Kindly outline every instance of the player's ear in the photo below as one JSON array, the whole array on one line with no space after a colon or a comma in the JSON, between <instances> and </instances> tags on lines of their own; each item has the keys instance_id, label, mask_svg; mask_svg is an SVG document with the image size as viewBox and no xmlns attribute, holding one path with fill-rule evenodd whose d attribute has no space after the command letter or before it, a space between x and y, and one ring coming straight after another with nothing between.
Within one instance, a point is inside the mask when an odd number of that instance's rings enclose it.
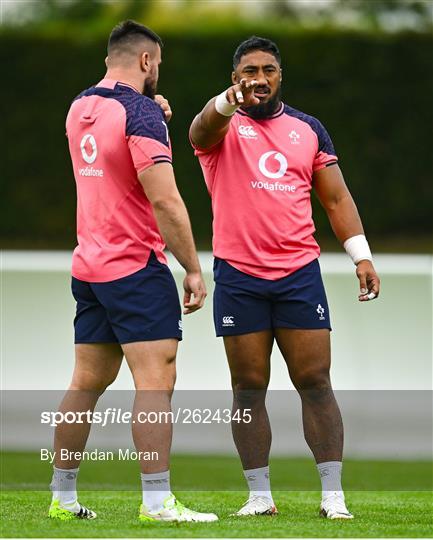
<instances>
[{"instance_id":1,"label":"player's ear","mask_svg":"<svg viewBox=\"0 0 433 540\"><path fill-rule=\"evenodd\" d=\"M105 59L105 64L108 69L108 55Z\"/></svg>"},{"instance_id":2,"label":"player's ear","mask_svg":"<svg viewBox=\"0 0 433 540\"><path fill-rule=\"evenodd\" d=\"M281 68L280 69L280 82L282 82L282 74L283 72Z\"/></svg>"},{"instance_id":3,"label":"player's ear","mask_svg":"<svg viewBox=\"0 0 433 540\"><path fill-rule=\"evenodd\" d=\"M238 78L235 71L233 71L231 76L232 82L233 84L237 84L239 82L238 79Z\"/></svg>"},{"instance_id":4,"label":"player's ear","mask_svg":"<svg viewBox=\"0 0 433 540\"><path fill-rule=\"evenodd\" d=\"M141 58L141 69L146 73L148 73L150 70L150 56L148 52L146 51L142 53Z\"/></svg>"}]
</instances>

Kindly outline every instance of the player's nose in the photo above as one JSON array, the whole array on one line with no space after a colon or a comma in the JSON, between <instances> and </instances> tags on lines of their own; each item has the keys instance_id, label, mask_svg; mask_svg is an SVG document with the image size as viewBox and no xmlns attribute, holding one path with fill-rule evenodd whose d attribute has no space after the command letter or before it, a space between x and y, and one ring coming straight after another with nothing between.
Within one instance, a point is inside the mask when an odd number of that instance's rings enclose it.
<instances>
[{"instance_id":1,"label":"player's nose","mask_svg":"<svg viewBox=\"0 0 433 540\"><path fill-rule=\"evenodd\" d=\"M263 71L259 72L256 78L257 82L258 82L257 86L263 86L267 85L268 81Z\"/></svg>"}]
</instances>

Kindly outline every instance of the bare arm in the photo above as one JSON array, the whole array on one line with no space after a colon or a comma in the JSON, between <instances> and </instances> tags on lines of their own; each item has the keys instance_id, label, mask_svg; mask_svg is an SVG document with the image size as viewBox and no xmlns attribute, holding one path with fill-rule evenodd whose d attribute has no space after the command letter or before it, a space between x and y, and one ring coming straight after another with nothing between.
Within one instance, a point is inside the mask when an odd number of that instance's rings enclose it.
<instances>
[{"instance_id":1,"label":"bare arm","mask_svg":"<svg viewBox=\"0 0 433 540\"><path fill-rule=\"evenodd\" d=\"M338 165L332 165L315 172L313 177L315 190L318 197L328 216L332 228L338 240L343 244L345 240L355 235L364 234L363 227L356 206L350 193L346 185L340 169Z\"/></svg>"},{"instance_id":2,"label":"bare arm","mask_svg":"<svg viewBox=\"0 0 433 540\"><path fill-rule=\"evenodd\" d=\"M200 148L205 149L212 147L221 141L227 134L232 116L226 116L217 112L215 106L216 96L208 102L204 108L193 120L190 131L190 135L193 143ZM259 99L254 96L254 89L257 85L257 81L246 82L246 79L242 79L239 84L234 85L228 88L226 92L226 99L234 107L233 111L242 104L247 106L259 104Z\"/></svg>"},{"instance_id":3,"label":"bare arm","mask_svg":"<svg viewBox=\"0 0 433 540\"><path fill-rule=\"evenodd\" d=\"M318 197L328 216L332 228L338 240L343 244L347 239L357 235L364 234L362 223L356 206L352 197L346 185L338 164L323 168L314 173L313 177L315 190ZM360 292L359 299L363 301L367 300L366 295L371 291L378 297L380 288L380 281L374 269L372 262L368 260L361 260L357 265L356 273L360 282Z\"/></svg>"},{"instance_id":4,"label":"bare arm","mask_svg":"<svg viewBox=\"0 0 433 540\"><path fill-rule=\"evenodd\" d=\"M161 234L167 246L185 270L186 274L184 282L184 301L185 313L190 313L202 307L206 294L206 288L201 274L201 270L195 246L188 214L184 203L177 188L172 167L170 163L161 163L150 167L139 174L139 179L147 197L152 205L156 221Z\"/></svg>"}]
</instances>

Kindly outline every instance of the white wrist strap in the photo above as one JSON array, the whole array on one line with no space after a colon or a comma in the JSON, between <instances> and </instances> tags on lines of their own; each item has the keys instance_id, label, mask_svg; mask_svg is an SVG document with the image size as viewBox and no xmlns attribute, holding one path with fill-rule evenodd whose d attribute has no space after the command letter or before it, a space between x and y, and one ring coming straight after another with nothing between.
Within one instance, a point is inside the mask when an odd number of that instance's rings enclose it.
<instances>
[{"instance_id":1,"label":"white wrist strap","mask_svg":"<svg viewBox=\"0 0 433 540\"><path fill-rule=\"evenodd\" d=\"M356 235L346 240L343 245L345 250L351 258L355 265L362 260L368 260L372 261L372 255L370 250L369 245L364 235Z\"/></svg>"},{"instance_id":2,"label":"white wrist strap","mask_svg":"<svg viewBox=\"0 0 433 540\"><path fill-rule=\"evenodd\" d=\"M218 113L224 116L228 117L233 115L239 107L239 104L234 105L230 104L226 97L226 90L224 92L217 96L215 102L215 108Z\"/></svg>"}]
</instances>

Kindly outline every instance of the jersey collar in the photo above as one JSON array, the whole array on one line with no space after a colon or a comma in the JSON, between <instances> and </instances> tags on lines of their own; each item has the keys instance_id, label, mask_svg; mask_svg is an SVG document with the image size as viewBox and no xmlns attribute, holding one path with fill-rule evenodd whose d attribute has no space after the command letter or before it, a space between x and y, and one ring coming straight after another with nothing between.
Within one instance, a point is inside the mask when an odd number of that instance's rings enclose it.
<instances>
[{"instance_id":1,"label":"jersey collar","mask_svg":"<svg viewBox=\"0 0 433 540\"><path fill-rule=\"evenodd\" d=\"M140 92L133 86L127 83L120 81L112 79L104 78L95 86L98 87L102 87L112 89L114 89L117 85L129 88L135 92L140 94Z\"/></svg>"}]
</instances>

